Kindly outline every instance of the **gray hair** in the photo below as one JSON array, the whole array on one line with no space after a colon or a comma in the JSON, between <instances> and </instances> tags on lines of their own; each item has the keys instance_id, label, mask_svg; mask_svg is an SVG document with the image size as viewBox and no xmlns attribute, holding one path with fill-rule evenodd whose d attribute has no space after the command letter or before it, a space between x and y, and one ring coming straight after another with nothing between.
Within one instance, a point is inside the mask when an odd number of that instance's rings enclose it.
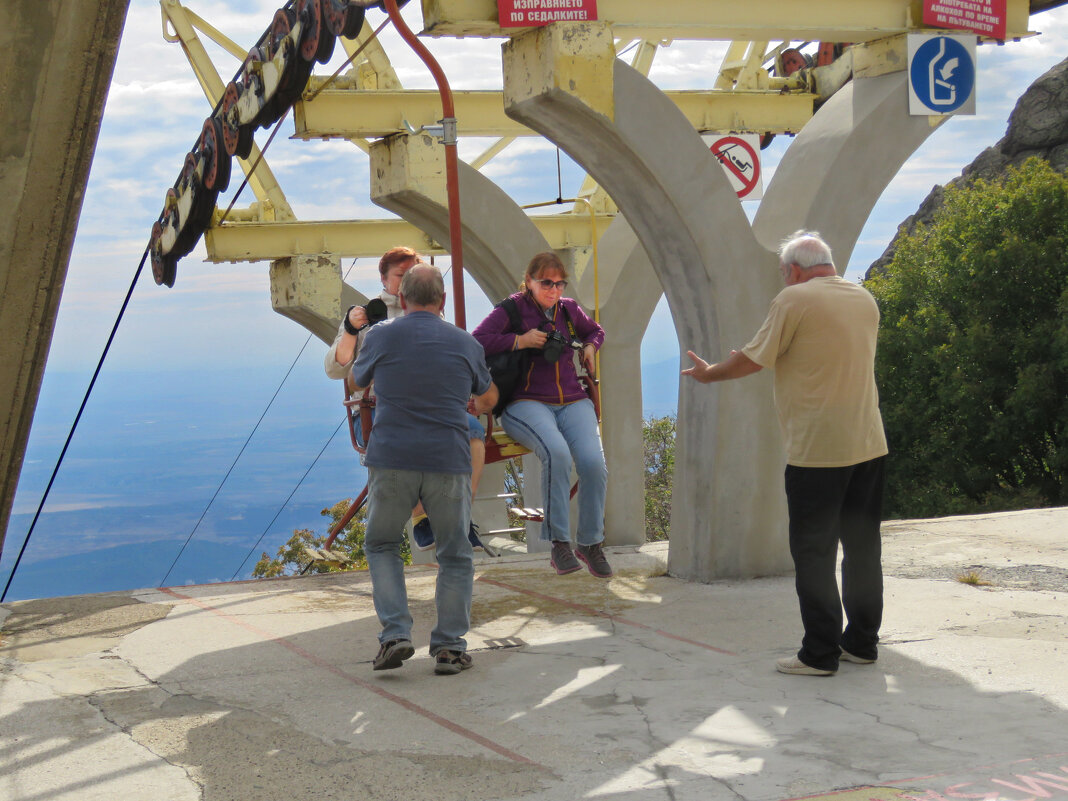
<instances>
[{"instance_id":1,"label":"gray hair","mask_svg":"<svg viewBox=\"0 0 1068 801\"><path fill-rule=\"evenodd\" d=\"M809 269L816 266L827 265L834 267L833 259L830 247L823 239L818 232L812 231L798 230L782 241L779 250L779 256L780 264L784 266L795 264L802 269Z\"/></svg>"},{"instance_id":2,"label":"gray hair","mask_svg":"<svg viewBox=\"0 0 1068 801\"><path fill-rule=\"evenodd\" d=\"M439 306L444 298L444 284L442 276L437 267L419 261L405 273L401 281L399 292L405 299L409 306Z\"/></svg>"}]
</instances>

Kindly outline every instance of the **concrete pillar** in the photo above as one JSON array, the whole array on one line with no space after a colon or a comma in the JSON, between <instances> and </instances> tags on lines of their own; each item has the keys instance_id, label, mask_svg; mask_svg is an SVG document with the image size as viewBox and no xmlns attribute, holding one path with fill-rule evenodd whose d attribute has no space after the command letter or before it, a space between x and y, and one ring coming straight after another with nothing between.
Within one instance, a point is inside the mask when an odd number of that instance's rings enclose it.
<instances>
[{"instance_id":1,"label":"concrete pillar","mask_svg":"<svg viewBox=\"0 0 1068 801\"><path fill-rule=\"evenodd\" d=\"M907 75L903 70L869 77L857 77L836 93L800 132L778 166L753 222L754 235L768 248L775 251L781 238L798 229L819 230L830 245L840 273L844 270L861 231L879 197L907 159L947 117L910 116L907 112L908 92Z\"/></svg>"},{"instance_id":2,"label":"concrete pillar","mask_svg":"<svg viewBox=\"0 0 1068 801\"><path fill-rule=\"evenodd\" d=\"M516 291L526 265L534 254L548 249L548 243L521 209L498 186L461 161L458 166L465 268L494 303ZM402 135L376 141L370 148L371 198L374 203L395 213L417 226L433 239L450 248L450 239L443 146L429 135Z\"/></svg>"},{"instance_id":3,"label":"concrete pillar","mask_svg":"<svg viewBox=\"0 0 1068 801\"><path fill-rule=\"evenodd\" d=\"M3 543L47 357L60 298L127 7L127 0L12 0L4 4L4 23L0 28L0 184L0 342L0 551Z\"/></svg>"},{"instance_id":4,"label":"concrete pillar","mask_svg":"<svg viewBox=\"0 0 1068 801\"><path fill-rule=\"evenodd\" d=\"M659 297L659 287L644 252L624 221L618 218L602 237L599 247L601 319L608 336L602 354L602 390L603 438L609 469L609 501L606 513L606 541L610 544L638 544L644 541L643 471L641 425L640 339ZM532 255L550 248L527 214L493 182L461 161L459 168L461 209L466 267L491 299L498 300L514 292ZM429 137L401 135L378 141L371 148L372 201L400 215L448 247L449 237L442 147ZM589 309L594 300L593 271L588 264L576 286L576 298ZM540 505L540 485L530 463L525 470L526 505ZM613 291L620 278L634 293ZM528 550L541 550L535 535L528 538Z\"/></svg>"},{"instance_id":5,"label":"concrete pillar","mask_svg":"<svg viewBox=\"0 0 1068 801\"><path fill-rule=\"evenodd\" d=\"M275 311L293 320L329 345L334 341L340 321L342 285L339 257L319 254L298 256L272 261L270 268L270 277L272 304ZM350 305L366 301L353 301Z\"/></svg>"},{"instance_id":6,"label":"concrete pillar","mask_svg":"<svg viewBox=\"0 0 1068 801\"><path fill-rule=\"evenodd\" d=\"M720 359L752 337L780 283L774 250L781 239L800 226L824 231L841 264L845 264L874 203L900 166L933 129L927 119L908 117L901 53L892 52L900 43L879 43L876 54L860 52L855 80L826 103L797 139L776 172L751 230L727 181L697 135L657 88L621 62L605 67L610 51L597 25L560 25L534 31L504 45L506 113L562 146L607 190L636 231L665 289L683 350L690 348L710 359ZM783 459L772 402L770 376L763 372L746 380L706 388L688 380L680 384L679 429L672 514L670 570L677 575L698 580L779 573L789 567L781 474ZM590 50L574 80L549 74L572 57L576 46ZM612 87L614 102L608 105L590 86Z\"/></svg>"},{"instance_id":7,"label":"concrete pillar","mask_svg":"<svg viewBox=\"0 0 1068 801\"><path fill-rule=\"evenodd\" d=\"M607 543L614 545L633 545L645 542L644 482L645 478L642 429L643 407L641 365L641 344L649 321L662 293L657 277L633 230L623 217L617 217L598 241L600 321L606 332L606 341L600 352L600 373L602 433L609 473L605 522ZM588 265L576 287L575 296L589 309L594 303L594 278L592 266Z\"/></svg>"},{"instance_id":8,"label":"concrete pillar","mask_svg":"<svg viewBox=\"0 0 1068 801\"><path fill-rule=\"evenodd\" d=\"M613 56L611 40L594 31L586 37L541 28L504 45L504 89L506 113L560 145L607 190L637 234L666 293L682 345L715 359L743 344L759 324L776 289L774 256L755 242L736 196L715 159L680 112L651 82ZM785 504L781 488L782 454L768 376L758 375L742 382L707 388L688 381L680 384L679 426L671 530L671 572L695 580L780 573L790 565L785 546ZM546 79L548 70L531 65L559 63L583 39L593 51L574 80ZM593 26L563 24L548 28L597 28ZM603 101L603 90L611 87L613 103Z\"/></svg>"}]
</instances>

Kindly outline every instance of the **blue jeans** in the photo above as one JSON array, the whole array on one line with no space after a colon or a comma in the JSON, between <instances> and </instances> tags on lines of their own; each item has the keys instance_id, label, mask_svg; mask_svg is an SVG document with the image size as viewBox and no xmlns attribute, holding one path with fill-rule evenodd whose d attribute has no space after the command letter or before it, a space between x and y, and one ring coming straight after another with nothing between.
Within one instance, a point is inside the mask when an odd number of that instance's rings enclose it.
<instances>
[{"instance_id":1,"label":"blue jeans","mask_svg":"<svg viewBox=\"0 0 1068 801\"><path fill-rule=\"evenodd\" d=\"M472 549L467 536L470 523L471 491L469 474L413 471L370 467L368 471L369 505L364 547L372 582L374 606L383 629L379 636L380 642L411 637L412 619L408 606L404 575L404 566L400 551L404 536L404 527L417 501L421 501L431 523L437 545L436 556L439 568L436 586L437 623L431 633L430 648L431 656L444 649L465 652L467 644L463 636L469 630L473 577Z\"/></svg>"},{"instance_id":2,"label":"blue jeans","mask_svg":"<svg viewBox=\"0 0 1068 801\"><path fill-rule=\"evenodd\" d=\"M522 400L510 404L501 415L502 426L509 436L535 453L541 462L545 514L540 537L545 540L570 542L569 506L572 458L578 475L578 505L579 515L576 540L579 545L592 545L603 541L607 471L594 408L590 400L584 399L577 402L561 405L550 405L536 401Z\"/></svg>"}]
</instances>

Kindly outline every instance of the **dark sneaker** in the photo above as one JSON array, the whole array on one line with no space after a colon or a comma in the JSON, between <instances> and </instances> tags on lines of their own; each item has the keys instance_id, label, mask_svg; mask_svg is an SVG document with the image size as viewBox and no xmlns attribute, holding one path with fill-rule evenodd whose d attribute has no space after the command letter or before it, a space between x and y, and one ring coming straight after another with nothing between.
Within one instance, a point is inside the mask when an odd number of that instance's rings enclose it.
<instances>
[{"instance_id":1,"label":"dark sneaker","mask_svg":"<svg viewBox=\"0 0 1068 801\"><path fill-rule=\"evenodd\" d=\"M873 664L877 659L867 658L858 656L851 653L842 648L841 650L840 661L863 665Z\"/></svg>"},{"instance_id":2,"label":"dark sneaker","mask_svg":"<svg viewBox=\"0 0 1068 801\"><path fill-rule=\"evenodd\" d=\"M435 542L434 535L431 529L428 517L423 517L420 521L413 526L413 536L416 546L419 550L429 550L435 547Z\"/></svg>"},{"instance_id":3,"label":"dark sneaker","mask_svg":"<svg viewBox=\"0 0 1068 801\"><path fill-rule=\"evenodd\" d=\"M394 639L382 643L379 651L373 661L373 667L374 671L400 668L403 662L414 655L414 649L412 643L406 639Z\"/></svg>"},{"instance_id":4,"label":"dark sneaker","mask_svg":"<svg viewBox=\"0 0 1068 801\"><path fill-rule=\"evenodd\" d=\"M442 675L451 675L459 673L472 667L472 658L465 652L449 650L443 649L436 654L435 661L435 673Z\"/></svg>"},{"instance_id":5,"label":"dark sneaker","mask_svg":"<svg viewBox=\"0 0 1068 801\"><path fill-rule=\"evenodd\" d=\"M581 570L581 566L574 554L569 542L559 541L552 541L552 547L550 557L551 566L554 568L558 575L566 575Z\"/></svg>"},{"instance_id":6,"label":"dark sneaker","mask_svg":"<svg viewBox=\"0 0 1068 801\"><path fill-rule=\"evenodd\" d=\"M590 573L594 576L600 578L608 578L613 575L613 571L608 562L605 556L602 543L598 543L588 546L578 545L575 551L577 558L585 563Z\"/></svg>"}]
</instances>

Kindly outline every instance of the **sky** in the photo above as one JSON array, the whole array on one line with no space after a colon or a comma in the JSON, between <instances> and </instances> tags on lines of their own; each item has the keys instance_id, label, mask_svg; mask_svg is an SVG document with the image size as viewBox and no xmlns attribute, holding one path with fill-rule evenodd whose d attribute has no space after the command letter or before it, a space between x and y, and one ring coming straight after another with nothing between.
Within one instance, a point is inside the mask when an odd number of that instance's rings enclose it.
<instances>
[{"instance_id":1,"label":"sky","mask_svg":"<svg viewBox=\"0 0 1068 801\"><path fill-rule=\"evenodd\" d=\"M163 41L159 5L151 0L131 0L50 354L51 368L81 371L102 345L145 246L150 228L210 108L177 44ZM175 288L155 287L147 268L110 359L115 368L134 369L166 362L192 368L210 362L236 364L252 340L270 362L287 363L303 330L269 309L268 263L208 265L202 243L179 264ZM979 47L978 114L954 118L937 130L903 167L873 211L849 263L847 275L858 279L890 241L898 224L913 211L934 185L949 181L984 148L1000 139L1014 102L1029 84L1068 53L1068 7L1034 16L1032 26L1043 34L1014 44ZM292 123L287 119L266 157L299 219L353 219L391 216L369 201L367 157L347 142L291 142ZM483 170L521 204L556 198L555 146L542 139L521 139ZM500 89L500 40L426 40L456 89ZM724 43L677 42L660 49L649 77L664 89L708 88L721 62ZM261 35L278 2L244 2L239 13L224 2L189 3L189 7L244 47ZM433 88L433 81L423 66L389 27L380 35L404 87ZM373 260L360 260L351 272L349 282L364 292L378 292ZM204 40L225 80L237 70L237 60ZM789 138L780 136L765 155L765 187ZM583 173L564 156L564 194L577 190ZM646 345L645 360L674 357L678 350L672 342ZM461 140L459 156L469 158L482 151L486 140ZM403 11L414 31L422 28L418 3L410 2ZM475 288L468 317L475 320L489 304ZM237 168L230 188L218 204L229 204L240 182ZM376 26L385 15L373 8L367 19ZM255 199L247 189L237 203L240 208ZM342 61L339 47L328 71ZM261 146L268 132L260 130L256 139ZM743 204L751 215L756 203Z\"/></svg>"},{"instance_id":2,"label":"sky","mask_svg":"<svg viewBox=\"0 0 1068 801\"><path fill-rule=\"evenodd\" d=\"M158 1L131 0L67 275L27 460L14 510L20 526L36 506L147 243L152 223L211 109L178 45L164 40ZM336 425L335 412L322 412L322 397L340 395L320 368L324 346L298 325L271 310L268 263L209 264L202 243L179 264L174 288L156 287L146 264L97 385L102 398L124 398L121 424L90 402L83 420L85 441L144 443L148 431L198 425L194 412L203 415L202 428L230 420L236 443L244 439L290 367L295 366L283 390L290 399L265 417L281 428L271 435L282 452L286 416L325 415L321 427L327 434ZM857 280L887 246L900 222L914 211L934 185L948 182L983 149L1001 138L1014 103L1031 82L1068 54L1067 7L1033 16L1030 27L1042 34L1016 43L978 48L977 115L948 120L908 161L883 194L862 233L845 272ZM291 141L292 123L288 118L266 156L298 218L305 220L379 218L391 215L370 202L367 157L350 143ZM520 139L482 170L520 204L557 198L556 148L542 139ZM500 40L427 39L426 44L441 63L454 89L500 89ZM649 77L663 89L708 89L719 68L726 43L676 42L659 50ZM278 0L244 0L241 4L190 0L187 6L243 47L251 46L272 19ZM677 358L679 350L665 302L660 302L641 349L645 365ZM380 37L405 88L434 88L425 67L388 26ZM85 504L129 503L120 490L87 492L59 481L45 512ZM374 259L342 263L350 284L371 296L380 289ZM469 282L467 318L476 323L493 305ZM582 170L563 156L562 195L572 197L582 181ZM790 139L780 135L764 155L765 188ZM233 57L204 40L225 81L240 66ZM203 483L209 489L231 461L233 451L220 448ZM303 430L309 441L292 456L301 471L323 443ZM3 556L6 565L26 534L10 526ZM460 158L470 159L482 151L488 141L461 139ZM423 28L418 2L409 2L403 13L414 31ZM228 205L241 182L238 168L219 206ZM316 73L328 75L344 58L340 46L331 64ZM385 15L373 8L367 18L376 27ZM246 206L255 199L247 189L236 205ZM268 132L260 130L255 138L262 147ZM199 496L188 504L199 510L204 500ZM744 204L751 217L757 205Z\"/></svg>"}]
</instances>

